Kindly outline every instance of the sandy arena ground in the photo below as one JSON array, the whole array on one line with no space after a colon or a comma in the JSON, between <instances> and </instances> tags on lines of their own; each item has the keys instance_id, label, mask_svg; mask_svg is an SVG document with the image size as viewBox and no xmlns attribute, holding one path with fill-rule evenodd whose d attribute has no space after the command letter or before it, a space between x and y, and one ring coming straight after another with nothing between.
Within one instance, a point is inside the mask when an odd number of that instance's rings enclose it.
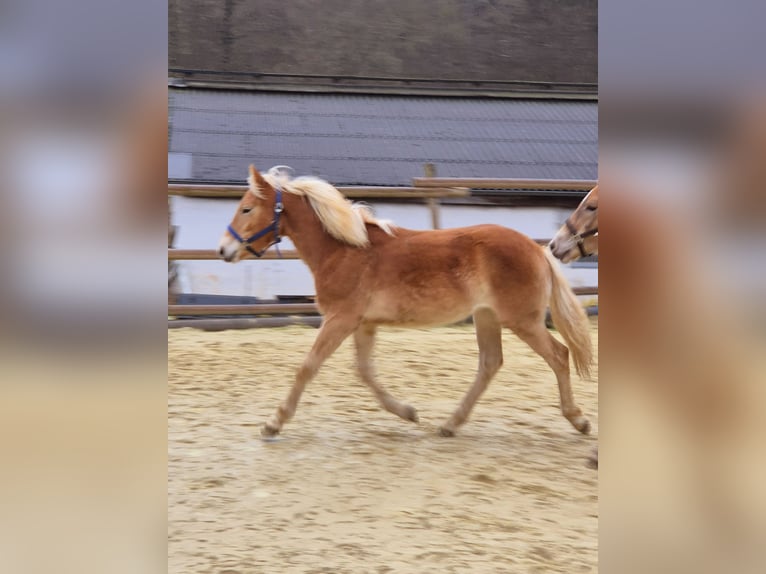
<instances>
[{"instance_id":1,"label":"sandy arena ground","mask_svg":"<svg viewBox=\"0 0 766 574\"><path fill-rule=\"evenodd\" d=\"M274 442L262 441L259 428L286 395L294 372L316 335L315 328L301 327L208 333L187 329L169 331L169 495L169 573L314 573L597 572L598 472L585 468L585 459L595 444L598 426L596 383L573 378L574 395L593 425L592 436L582 436L559 414L556 378L544 362L511 333L504 333L505 364L454 439L437 436L436 428L449 416L472 381L478 357L472 328L463 326L424 330L382 330L375 353L379 379L395 397L418 408L420 424L407 423L381 409L353 371L353 342L347 340L308 387L293 419ZM597 342L597 326L592 323L592 339Z\"/></svg>"}]
</instances>

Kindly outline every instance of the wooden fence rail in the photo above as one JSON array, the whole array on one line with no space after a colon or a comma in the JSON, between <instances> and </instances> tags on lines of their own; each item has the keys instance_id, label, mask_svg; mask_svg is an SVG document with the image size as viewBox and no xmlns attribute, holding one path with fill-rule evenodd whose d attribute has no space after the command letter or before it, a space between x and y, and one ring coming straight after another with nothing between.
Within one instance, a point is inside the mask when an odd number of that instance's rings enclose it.
<instances>
[{"instance_id":1,"label":"wooden fence rail","mask_svg":"<svg viewBox=\"0 0 766 574\"><path fill-rule=\"evenodd\" d=\"M225 305L168 305L168 316L193 316L250 315L254 316L263 315L294 315L319 314L316 304L310 303L286 303L284 304L247 304ZM598 295L597 287L585 286L587 287L573 287L574 294L582 296Z\"/></svg>"},{"instance_id":2,"label":"wooden fence rail","mask_svg":"<svg viewBox=\"0 0 766 574\"><path fill-rule=\"evenodd\" d=\"M537 179L484 178L423 177L415 177L412 182L416 189L445 188L451 188L455 187L475 189L492 189L515 190L527 189L534 190L581 191L589 191L598 183L594 180Z\"/></svg>"},{"instance_id":3,"label":"wooden fence rail","mask_svg":"<svg viewBox=\"0 0 766 574\"><path fill-rule=\"evenodd\" d=\"M246 304L224 305L168 305L168 315L175 316L196 315L244 315L311 314L318 313L317 305L311 303L287 303L283 304Z\"/></svg>"},{"instance_id":4,"label":"wooden fence rail","mask_svg":"<svg viewBox=\"0 0 766 574\"><path fill-rule=\"evenodd\" d=\"M210 249L168 249L168 260L172 261L187 260L217 260L220 258L216 250ZM290 260L295 260L300 259L297 250L287 249L280 249L281 257L273 248L262 255L261 260L275 260L279 259ZM547 239L535 239L534 241L541 245L546 245L551 241ZM254 257L246 254L246 260L258 260Z\"/></svg>"},{"instance_id":5,"label":"wooden fence rail","mask_svg":"<svg viewBox=\"0 0 766 574\"><path fill-rule=\"evenodd\" d=\"M429 186L427 190L420 187L392 187L370 186L357 187L347 186L337 188L344 196L354 199L386 198L395 199L416 199L460 197L468 197L471 190L457 186L448 188L437 186ZM168 195L203 198L241 198L247 190L247 185L212 185L168 184Z\"/></svg>"},{"instance_id":6,"label":"wooden fence rail","mask_svg":"<svg viewBox=\"0 0 766 574\"><path fill-rule=\"evenodd\" d=\"M340 186L336 188L348 198L409 198L413 199L430 198L466 197L471 195L471 189L483 189L561 191L590 191L598 181L592 180L543 179L491 178L423 177L415 177L412 187L370 186ZM247 185L195 184L176 184L168 184L168 194L178 196L212 198L240 198L247 190Z\"/></svg>"},{"instance_id":7,"label":"wooden fence rail","mask_svg":"<svg viewBox=\"0 0 766 574\"><path fill-rule=\"evenodd\" d=\"M168 249L168 260L220 260L218 252L212 249ZM261 260L273 260L278 259L291 260L295 260L299 259L297 251L290 249L280 249L281 258L275 250L271 249L262 255ZM246 258L249 260L259 260L247 253Z\"/></svg>"}]
</instances>

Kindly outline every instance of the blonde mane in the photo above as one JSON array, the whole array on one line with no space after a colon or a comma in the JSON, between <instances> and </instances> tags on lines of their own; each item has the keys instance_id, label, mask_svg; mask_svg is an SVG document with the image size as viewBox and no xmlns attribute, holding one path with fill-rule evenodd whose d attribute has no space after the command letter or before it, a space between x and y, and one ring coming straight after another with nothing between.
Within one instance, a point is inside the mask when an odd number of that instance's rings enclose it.
<instances>
[{"instance_id":1,"label":"blonde mane","mask_svg":"<svg viewBox=\"0 0 766 574\"><path fill-rule=\"evenodd\" d=\"M350 245L361 247L369 246L369 239L366 227L367 223L375 225L389 235L393 235L393 222L376 219L368 206L347 200L335 187L323 180L313 177L300 177L293 179L283 166L275 166L262 176L273 187L279 187L285 192L308 198L310 204L326 231L335 238ZM250 191L260 197L260 191L252 180L248 178Z\"/></svg>"}]
</instances>

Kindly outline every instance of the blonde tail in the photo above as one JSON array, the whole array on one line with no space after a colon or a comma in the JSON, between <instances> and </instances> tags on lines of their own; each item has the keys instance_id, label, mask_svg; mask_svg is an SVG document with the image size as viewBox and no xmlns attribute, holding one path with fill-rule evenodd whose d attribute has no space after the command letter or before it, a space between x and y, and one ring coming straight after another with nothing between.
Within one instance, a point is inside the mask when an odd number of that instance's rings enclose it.
<instances>
[{"instance_id":1,"label":"blonde tail","mask_svg":"<svg viewBox=\"0 0 766 574\"><path fill-rule=\"evenodd\" d=\"M554 325L563 337L570 351L577 373L584 378L590 378L590 369L593 359L593 352L587 315L560 270L558 262L547 247L542 247L551 270L552 288L550 303L551 315Z\"/></svg>"}]
</instances>

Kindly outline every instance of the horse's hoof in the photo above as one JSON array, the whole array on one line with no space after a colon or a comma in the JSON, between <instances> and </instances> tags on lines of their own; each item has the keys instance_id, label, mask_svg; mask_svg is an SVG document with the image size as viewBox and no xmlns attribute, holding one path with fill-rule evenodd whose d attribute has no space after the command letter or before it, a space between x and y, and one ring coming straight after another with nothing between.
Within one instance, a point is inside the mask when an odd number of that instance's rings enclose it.
<instances>
[{"instance_id":1,"label":"horse's hoof","mask_svg":"<svg viewBox=\"0 0 766 574\"><path fill-rule=\"evenodd\" d=\"M274 437L280 433L280 429L272 426L268 423L265 423L261 429L261 435L264 437Z\"/></svg>"},{"instance_id":2,"label":"horse's hoof","mask_svg":"<svg viewBox=\"0 0 766 574\"><path fill-rule=\"evenodd\" d=\"M419 423L419 418L416 409L410 406L405 406L402 418L406 420L410 421L414 423Z\"/></svg>"},{"instance_id":3,"label":"horse's hoof","mask_svg":"<svg viewBox=\"0 0 766 574\"><path fill-rule=\"evenodd\" d=\"M454 430L444 426L440 426L438 430L438 434L443 437L453 437L455 436L455 432Z\"/></svg>"},{"instance_id":4,"label":"horse's hoof","mask_svg":"<svg viewBox=\"0 0 766 574\"><path fill-rule=\"evenodd\" d=\"M588 419L582 416L575 419L572 423L576 430L585 435L590 434L591 430L591 425Z\"/></svg>"},{"instance_id":5,"label":"horse's hoof","mask_svg":"<svg viewBox=\"0 0 766 574\"><path fill-rule=\"evenodd\" d=\"M598 450L599 449L595 448L592 453L587 459L586 464L587 467L598 470Z\"/></svg>"}]
</instances>

